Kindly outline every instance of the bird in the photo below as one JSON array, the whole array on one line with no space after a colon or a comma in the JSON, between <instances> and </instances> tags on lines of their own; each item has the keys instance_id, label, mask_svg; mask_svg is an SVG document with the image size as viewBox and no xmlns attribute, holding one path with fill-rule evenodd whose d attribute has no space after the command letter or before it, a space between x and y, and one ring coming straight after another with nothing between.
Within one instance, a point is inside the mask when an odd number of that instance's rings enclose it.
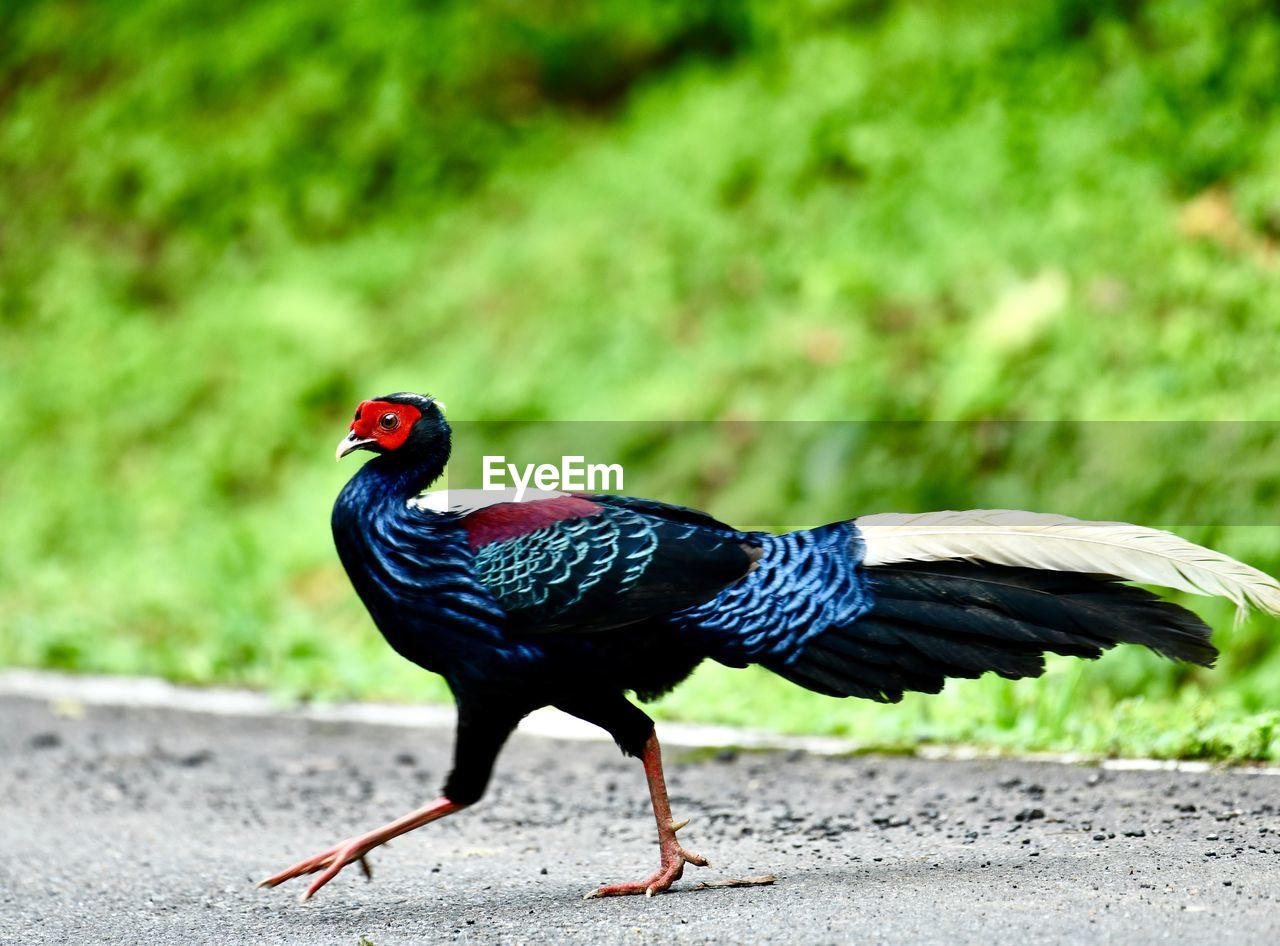
<instances>
[{"instance_id":1,"label":"bird","mask_svg":"<svg viewBox=\"0 0 1280 946\"><path fill-rule=\"evenodd\" d=\"M1040 675L1048 652L1092 659L1118 644L1139 644L1169 659L1210 667L1217 656L1210 629L1198 615L1133 583L1227 598L1238 607L1280 616L1280 583L1266 573L1168 532L1134 525L1005 510L873 514L783 534L739 530L696 509L625 495L551 491L517 502L502 494L455 500L425 491L442 476L452 448L452 432L441 403L429 395L401 392L362 401L337 449L338 460L359 450L374 454L346 483L332 509L331 524L338 557L375 624L395 652L445 679L458 706L453 764L438 798L381 827L347 839L260 882L263 888L315 874L302 897L308 899L352 863L369 873L368 852L399 836L467 808L481 800L502 746L524 716L549 705L607 731L624 755L641 761L657 827L660 866L641 881L600 886L587 897L660 894L706 858L682 847L666 790L660 746L652 719L636 705L670 691L706 659L734 668L756 665L817 694L895 703L908 691L938 693L948 678L976 678L989 671L1012 680Z\"/></svg>"}]
</instances>

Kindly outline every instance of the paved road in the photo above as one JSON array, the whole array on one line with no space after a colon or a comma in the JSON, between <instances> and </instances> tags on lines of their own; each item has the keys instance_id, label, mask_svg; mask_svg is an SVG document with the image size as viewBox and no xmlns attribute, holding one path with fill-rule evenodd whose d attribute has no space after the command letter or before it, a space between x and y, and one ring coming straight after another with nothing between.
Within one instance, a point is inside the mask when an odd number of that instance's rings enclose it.
<instances>
[{"instance_id":1,"label":"paved road","mask_svg":"<svg viewBox=\"0 0 1280 946\"><path fill-rule=\"evenodd\" d=\"M252 882L296 859L432 797L449 763L448 739L442 733L287 719L257 720L95 707L60 713L43 702L3 697L0 710L0 943L256 944L541 943L1088 943L1269 944L1280 942L1280 777L1252 774L1117 773L1084 767L1016 762L938 762L882 757L825 758L779 753L672 753L669 770L676 816L694 819L681 839L715 866L688 870L676 894L584 902L580 896L597 883L637 879L655 866L656 850L639 767L605 744L566 743L518 734L503 756L491 795L481 806L399 840L374 856L374 883L349 870L307 905L296 902L297 890L255 891ZM773 887L694 890L696 881L754 875L775 872Z\"/></svg>"}]
</instances>

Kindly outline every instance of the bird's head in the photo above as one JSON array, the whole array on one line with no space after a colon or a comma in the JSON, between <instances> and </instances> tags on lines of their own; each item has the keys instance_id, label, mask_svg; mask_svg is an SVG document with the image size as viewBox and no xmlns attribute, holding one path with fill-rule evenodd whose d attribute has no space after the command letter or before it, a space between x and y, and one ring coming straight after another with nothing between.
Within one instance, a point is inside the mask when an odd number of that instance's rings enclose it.
<instances>
[{"instance_id":1,"label":"bird's head","mask_svg":"<svg viewBox=\"0 0 1280 946\"><path fill-rule=\"evenodd\" d=\"M337 446L337 460L357 450L368 450L378 454L413 455L434 454L448 449L450 429L444 417L442 403L429 396L403 392L363 401L358 406L348 434Z\"/></svg>"}]
</instances>

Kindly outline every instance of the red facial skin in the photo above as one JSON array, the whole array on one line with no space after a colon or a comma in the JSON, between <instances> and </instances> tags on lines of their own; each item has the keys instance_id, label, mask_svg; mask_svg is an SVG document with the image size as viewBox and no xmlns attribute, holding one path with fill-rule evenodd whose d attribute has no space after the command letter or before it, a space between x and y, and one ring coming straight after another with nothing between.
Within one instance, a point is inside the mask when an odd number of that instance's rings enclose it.
<instances>
[{"instance_id":1,"label":"red facial skin","mask_svg":"<svg viewBox=\"0 0 1280 946\"><path fill-rule=\"evenodd\" d=\"M350 428L360 439L372 439L385 450L393 450L403 445L417 420L422 416L421 411L413 405L374 400L360 402ZM389 427L383 423L384 416L390 414L396 418L394 425Z\"/></svg>"}]
</instances>

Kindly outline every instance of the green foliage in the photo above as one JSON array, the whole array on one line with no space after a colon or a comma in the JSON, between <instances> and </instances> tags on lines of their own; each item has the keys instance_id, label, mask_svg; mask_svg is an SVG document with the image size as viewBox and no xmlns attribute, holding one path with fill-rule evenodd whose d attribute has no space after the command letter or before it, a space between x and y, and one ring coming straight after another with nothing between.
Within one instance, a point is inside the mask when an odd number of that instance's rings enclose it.
<instances>
[{"instance_id":1,"label":"green foliage","mask_svg":"<svg viewBox=\"0 0 1280 946\"><path fill-rule=\"evenodd\" d=\"M1259 0L1012 4L815 0L792 4L413 2L48 2L7 3L0 13L0 437L9 449L0 477L6 534L0 553L0 661L257 685L300 696L443 697L442 685L389 653L354 600L331 553L325 510L349 471L326 461L356 399L390 389L430 389L465 420L836 420L1133 419L1268 420L1280 415L1280 283L1276 278L1280 215L1280 16ZM620 457L652 493L695 501L738 523L799 524L869 511L998 501L1168 524L1276 572L1277 441L1267 426L1238 429L1223 445L1120 442L1101 452L1052 429L1004 439L908 438L817 426L783 448L765 432L737 440L721 427L632 443ZM988 679L892 709L824 701L762 674L705 671L664 705L664 712L795 729L853 732L886 745L922 738L1169 754L1273 757L1280 661L1273 622L1256 620L1224 639L1222 668L1190 673L1133 652L1017 684ZM1226 609L1203 612L1226 630Z\"/></svg>"}]
</instances>

